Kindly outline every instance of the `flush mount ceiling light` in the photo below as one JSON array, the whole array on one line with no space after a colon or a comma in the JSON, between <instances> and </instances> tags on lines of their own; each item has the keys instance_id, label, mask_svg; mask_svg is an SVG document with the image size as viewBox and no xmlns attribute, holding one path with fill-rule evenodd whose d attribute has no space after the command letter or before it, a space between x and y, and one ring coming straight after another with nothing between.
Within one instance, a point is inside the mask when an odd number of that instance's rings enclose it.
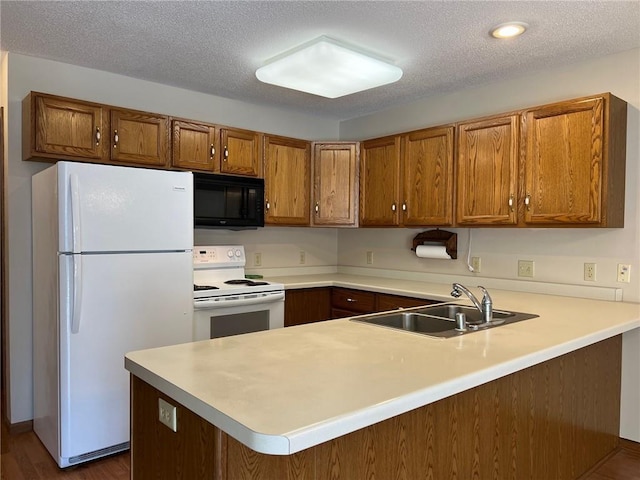
<instances>
[{"instance_id":1,"label":"flush mount ceiling light","mask_svg":"<svg viewBox=\"0 0 640 480\"><path fill-rule=\"evenodd\" d=\"M492 36L499 39L503 39L515 37L520 35L524 33L528 27L528 24L521 22L509 22L507 23L503 23L493 28L490 32Z\"/></svg>"},{"instance_id":2,"label":"flush mount ceiling light","mask_svg":"<svg viewBox=\"0 0 640 480\"><path fill-rule=\"evenodd\" d=\"M329 98L336 98L395 82L401 78L403 73L401 69L369 54L327 37L323 36L318 38L268 60L265 65L256 71L256 77L262 82Z\"/></svg>"}]
</instances>

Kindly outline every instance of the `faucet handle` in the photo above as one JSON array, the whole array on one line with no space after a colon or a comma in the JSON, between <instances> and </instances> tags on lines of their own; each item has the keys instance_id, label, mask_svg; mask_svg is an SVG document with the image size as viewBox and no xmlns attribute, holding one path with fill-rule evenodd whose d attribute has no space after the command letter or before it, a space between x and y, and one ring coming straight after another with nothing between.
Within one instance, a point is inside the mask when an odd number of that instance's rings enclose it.
<instances>
[{"instance_id":1,"label":"faucet handle","mask_svg":"<svg viewBox=\"0 0 640 480\"><path fill-rule=\"evenodd\" d=\"M488 291L485 287L481 286L478 286L478 288L482 291L483 295L483 302L485 302L487 301L491 303L492 301L491 296L490 296Z\"/></svg>"},{"instance_id":2,"label":"faucet handle","mask_svg":"<svg viewBox=\"0 0 640 480\"><path fill-rule=\"evenodd\" d=\"M457 298L461 297L462 294L461 293L456 284L454 284L453 287L453 289L450 294L452 297Z\"/></svg>"}]
</instances>

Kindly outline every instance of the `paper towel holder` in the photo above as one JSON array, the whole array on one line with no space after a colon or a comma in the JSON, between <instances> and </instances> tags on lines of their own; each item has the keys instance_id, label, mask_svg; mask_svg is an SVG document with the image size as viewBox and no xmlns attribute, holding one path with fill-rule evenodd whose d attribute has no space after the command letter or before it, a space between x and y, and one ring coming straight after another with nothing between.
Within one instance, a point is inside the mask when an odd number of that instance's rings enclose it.
<instances>
[{"instance_id":1,"label":"paper towel holder","mask_svg":"<svg viewBox=\"0 0 640 480\"><path fill-rule=\"evenodd\" d=\"M413 238L413 246L411 250L415 251L418 246L426 244L437 245L443 245L448 255L453 259L457 259L457 235L458 234L438 229L431 230L420 233Z\"/></svg>"}]
</instances>

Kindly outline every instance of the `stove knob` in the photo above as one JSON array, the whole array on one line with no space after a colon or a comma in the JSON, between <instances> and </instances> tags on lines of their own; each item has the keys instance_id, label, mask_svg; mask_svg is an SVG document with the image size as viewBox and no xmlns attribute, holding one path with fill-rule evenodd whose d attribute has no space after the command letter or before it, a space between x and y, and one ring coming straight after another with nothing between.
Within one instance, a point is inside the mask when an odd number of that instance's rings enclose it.
<instances>
[{"instance_id":1,"label":"stove knob","mask_svg":"<svg viewBox=\"0 0 640 480\"><path fill-rule=\"evenodd\" d=\"M229 249L227 253L227 254L229 258L233 258L234 257L234 253L232 249Z\"/></svg>"},{"instance_id":2,"label":"stove knob","mask_svg":"<svg viewBox=\"0 0 640 480\"><path fill-rule=\"evenodd\" d=\"M240 249L236 249L235 252L235 256L237 257L241 257L242 253Z\"/></svg>"}]
</instances>

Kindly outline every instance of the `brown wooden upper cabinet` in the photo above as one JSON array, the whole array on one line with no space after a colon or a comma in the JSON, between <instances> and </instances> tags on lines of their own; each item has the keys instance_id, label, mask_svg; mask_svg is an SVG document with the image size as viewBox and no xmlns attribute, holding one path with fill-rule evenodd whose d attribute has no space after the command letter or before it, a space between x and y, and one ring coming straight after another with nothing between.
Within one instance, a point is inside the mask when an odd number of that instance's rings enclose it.
<instances>
[{"instance_id":1,"label":"brown wooden upper cabinet","mask_svg":"<svg viewBox=\"0 0 640 480\"><path fill-rule=\"evenodd\" d=\"M78 160L94 160L98 161L108 157L108 124L107 109L102 105L32 92L23 100L23 160L37 158L55 160L59 159Z\"/></svg>"},{"instance_id":2,"label":"brown wooden upper cabinet","mask_svg":"<svg viewBox=\"0 0 640 480\"><path fill-rule=\"evenodd\" d=\"M399 173L400 169L400 136L396 135L364 141L361 145L360 176L360 226L395 226L399 225L400 197Z\"/></svg>"},{"instance_id":3,"label":"brown wooden upper cabinet","mask_svg":"<svg viewBox=\"0 0 640 480\"><path fill-rule=\"evenodd\" d=\"M523 226L622 227L624 223L624 185L626 146L626 102L607 93L536 107L507 115L493 117L458 124L458 134L456 163L457 189L456 224L475 226L512 225Z\"/></svg>"},{"instance_id":4,"label":"brown wooden upper cabinet","mask_svg":"<svg viewBox=\"0 0 640 480\"><path fill-rule=\"evenodd\" d=\"M355 142L336 142L334 143L314 143L313 148L313 209L311 219L313 225L334 226L358 226L358 183L359 161L359 144Z\"/></svg>"},{"instance_id":5,"label":"brown wooden upper cabinet","mask_svg":"<svg viewBox=\"0 0 640 480\"><path fill-rule=\"evenodd\" d=\"M112 161L138 165L159 166L159 167L168 165L169 153L169 121L167 116L125 109L110 109L111 131L111 149L110 157Z\"/></svg>"},{"instance_id":6,"label":"brown wooden upper cabinet","mask_svg":"<svg viewBox=\"0 0 640 480\"><path fill-rule=\"evenodd\" d=\"M627 103L608 93L530 109L523 113L522 122L523 159L525 178L523 197L523 220L526 225L623 227L624 223L624 178L625 172Z\"/></svg>"},{"instance_id":7,"label":"brown wooden upper cabinet","mask_svg":"<svg viewBox=\"0 0 640 480\"><path fill-rule=\"evenodd\" d=\"M457 224L462 225L515 225L517 221L519 133L518 125L519 114L492 117L458 125L456 166L457 188Z\"/></svg>"},{"instance_id":8,"label":"brown wooden upper cabinet","mask_svg":"<svg viewBox=\"0 0 640 480\"><path fill-rule=\"evenodd\" d=\"M172 166L185 169L212 172L219 171L218 132L215 125L201 123L197 123L187 120L182 120L172 119Z\"/></svg>"},{"instance_id":9,"label":"brown wooden upper cabinet","mask_svg":"<svg viewBox=\"0 0 640 480\"><path fill-rule=\"evenodd\" d=\"M262 135L257 132L246 130L225 127L220 129L220 146L221 150L220 173L233 174L258 177L262 176L262 164L261 143Z\"/></svg>"},{"instance_id":10,"label":"brown wooden upper cabinet","mask_svg":"<svg viewBox=\"0 0 640 480\"><path fill-rule=\"evenodd\" d=\"M425 129L363 142L362 151L360 192L361 198L360 224L367 226L444 226L453 224L453 165L454 125Z\"/></svg>"},{"instance_id":11,"label":"brown wooden upper cabinet","mask_svg":"<svg viewBox=\"0 0 640 480\"><path fill-rule=\"evenodd\" d=\"M41 158L54 161L62 159L110 163L115 162L130 165L168 167L169 150L168 116L127 109L112 108L104 105L35 92L31 92L23 101L23 159Z\"/></svg>"},{"instance_id":12,"label":"brown wooden upper cabinet","mask_svg":"<svg viewBox=\"0 0 640 480\"><path fill-rule=\"evenodd\" d=\"M311 167L311 145L308 141L276 136L264 135L264 168L265 190L265 223L281 225L310 225L310 189Z\"/></svg>"},{"instance_id":13,"label":"brown wooden upper cabinet","mask_svg":"<svg viewBox=\"0 0 640 480\"><path fill-rule=\"evenodd\" d=\"M454 125L419 130L402 135L402 170L401 195L402 201L400 222L405 226L447 226L453 224L453 165Z\"/></svg>"}]
</instances>

